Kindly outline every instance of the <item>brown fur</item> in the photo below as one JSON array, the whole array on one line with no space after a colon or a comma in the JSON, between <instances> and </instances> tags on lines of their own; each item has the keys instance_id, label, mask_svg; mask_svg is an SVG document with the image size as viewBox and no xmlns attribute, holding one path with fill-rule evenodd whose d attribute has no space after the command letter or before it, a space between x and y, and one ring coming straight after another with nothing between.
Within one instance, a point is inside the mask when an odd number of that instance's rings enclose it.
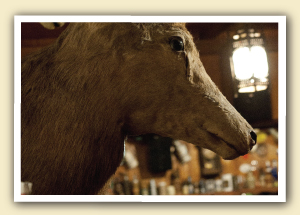
<instances>
[{"instance_id":1,"label":"brown fur","mask_svg":"<svg viewBox=\"0 0 300 215\"><path fill-rule=\"evenodd\" d=\"M67 28L53 45L22 60L22 87L21 124L22 128L21 163L22 181L33 181L33 194L96 194L113 174L120 163L123 155L124 136L154 133L187 141L211 149L228 160L249 152L251 140L249 132L252 128L235 110L224 97L206 74L191 36L183 24L82 23L72 23ZM185 43L185 52L176 52L170 48L169 41L170 36L181 36Z\"/></svg>"}]
</instances>

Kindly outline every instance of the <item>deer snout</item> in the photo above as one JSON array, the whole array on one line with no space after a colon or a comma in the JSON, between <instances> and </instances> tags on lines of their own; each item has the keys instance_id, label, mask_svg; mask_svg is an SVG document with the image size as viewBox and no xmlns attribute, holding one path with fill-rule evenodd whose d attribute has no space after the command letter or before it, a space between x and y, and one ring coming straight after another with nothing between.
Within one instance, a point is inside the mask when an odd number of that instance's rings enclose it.
<instances>
[{"instance_id":1,"label":"deer snout","mask_svg":"<svg viewBox=\"0 0 300 215\"><path fill-rule=\"evenodd\" d=\"M257 136L255 132L252 130L250 132L250 136L251 138L249 146L250 146L250 151L252 149L254 145L256 145L257 140Z\"/></svg>"}]
</instances>

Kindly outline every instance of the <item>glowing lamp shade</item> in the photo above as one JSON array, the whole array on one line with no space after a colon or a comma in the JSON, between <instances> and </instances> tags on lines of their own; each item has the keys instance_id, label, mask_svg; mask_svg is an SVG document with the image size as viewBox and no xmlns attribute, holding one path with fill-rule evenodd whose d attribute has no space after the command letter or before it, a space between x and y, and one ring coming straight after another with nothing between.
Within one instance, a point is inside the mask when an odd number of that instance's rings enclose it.
<instances>
[{"instance_id":1,"label":"glowing lamp shade","mask_svg":"<svg viewBox=\"0 0 300 215\"><path fill-rule=\"evenodd\" d=\"M232 54L230 58L231 67L232 71L232 77L234 81L235 85L235 97L237 97L239 93L251 93L261 91L268 89L269 81L269 69L268 65L267 54L264 45L264 39L262 34L251 28L246 30L242 29L238 30L236 34L232 38Z\"/></svg>"},{"instance_id":2,"label":"glowing lamp shade","mask_svg":"<svg viewBox=\"0 0 300 215\"><path fill-rule=\"evenodd\" d=\"M249 79L252 77L253 73L252 69L248 67L251 65L250 58L250 51L248 47L242 47L237 49L233 52L232 60L233 58L233 63L235 75L238 80L244 80Z\"/></svg>"},{"instance_id":3,"label":"glowing lamp shade","mask_svg":"<svg viewBox=\"0 0 300 215\"><path fill-rule=\"evenodd\" d=\"M262 80L268 77L268 68L267 57L266 52L264 48L260 46L252 46L251 48L247 47L241 47L235 50L234 51L232 57L235 75L237 80L247 80L253 77L257 78L258 79L262 79Z\"/></svg>"},{"instance_id":4,"label":"glowing lamp shade","mask_svg":"<svg viewBox=\"0 0 300 215\"><path fill-rule=\"evenodd\" d=\"M243 28L236 31L231 40L230 57L230 64L234 94L233 96L234 106L248 122L261 122L264 120L272 120L270 95L269 80L269 75L268 56L266 50L267 49L264 36L262 32L255 31L252 27L256 24L240 24Z\"/></svg>"}]
</instances>

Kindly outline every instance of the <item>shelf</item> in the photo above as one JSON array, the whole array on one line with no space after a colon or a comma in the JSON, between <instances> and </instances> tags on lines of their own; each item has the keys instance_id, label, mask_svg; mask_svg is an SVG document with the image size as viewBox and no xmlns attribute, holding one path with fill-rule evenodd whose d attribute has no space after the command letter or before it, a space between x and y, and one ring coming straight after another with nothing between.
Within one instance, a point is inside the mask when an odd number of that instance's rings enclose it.
<instances>
[{"instance_id":1,"label":"shelf","mask_svg":"<svg viewBox=\"0 0 300 215\"><path fill-rule=\"evenodd\" d=\"M240 195L244 193L249 194L247 193L254 195L262 195L262 193L267 193L271 195L277 195L278 191L278 187L266 188L258 187L260 188L250 189L241 189L237 191L229 192L217 192L201 194L196 194L199 195Z\"/></svg>"}]
</instances>

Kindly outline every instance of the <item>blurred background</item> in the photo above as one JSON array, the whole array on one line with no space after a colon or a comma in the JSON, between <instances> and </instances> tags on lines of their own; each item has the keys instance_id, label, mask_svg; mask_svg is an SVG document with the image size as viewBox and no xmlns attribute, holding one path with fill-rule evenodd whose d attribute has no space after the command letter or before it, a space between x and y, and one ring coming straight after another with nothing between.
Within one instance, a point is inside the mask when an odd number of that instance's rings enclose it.
<instances>
[{"instance_id":1,"label":"blurred background","mask_svg":"<svg viewBox=\"0 0 300 215\"><path fill-rule=\"evenodd\" d=\"M125 156L121 165L118 169L106 192L110 195L278 195L278 189L278 69L278 23L187 23L187 27L193 36L196 45L200 53L200 58L208 74L225 96L256 130L258 136L257 144L249 154L230 161L221 158L213 152L180 140L175 140L159 136L155 134L149 134L140 136L128 137L125 142ZM68 23L53 30L47 30L38 23L21 23L21 53L23 57L52 43L68 25Z\"/></svg>"}]
</instances>

